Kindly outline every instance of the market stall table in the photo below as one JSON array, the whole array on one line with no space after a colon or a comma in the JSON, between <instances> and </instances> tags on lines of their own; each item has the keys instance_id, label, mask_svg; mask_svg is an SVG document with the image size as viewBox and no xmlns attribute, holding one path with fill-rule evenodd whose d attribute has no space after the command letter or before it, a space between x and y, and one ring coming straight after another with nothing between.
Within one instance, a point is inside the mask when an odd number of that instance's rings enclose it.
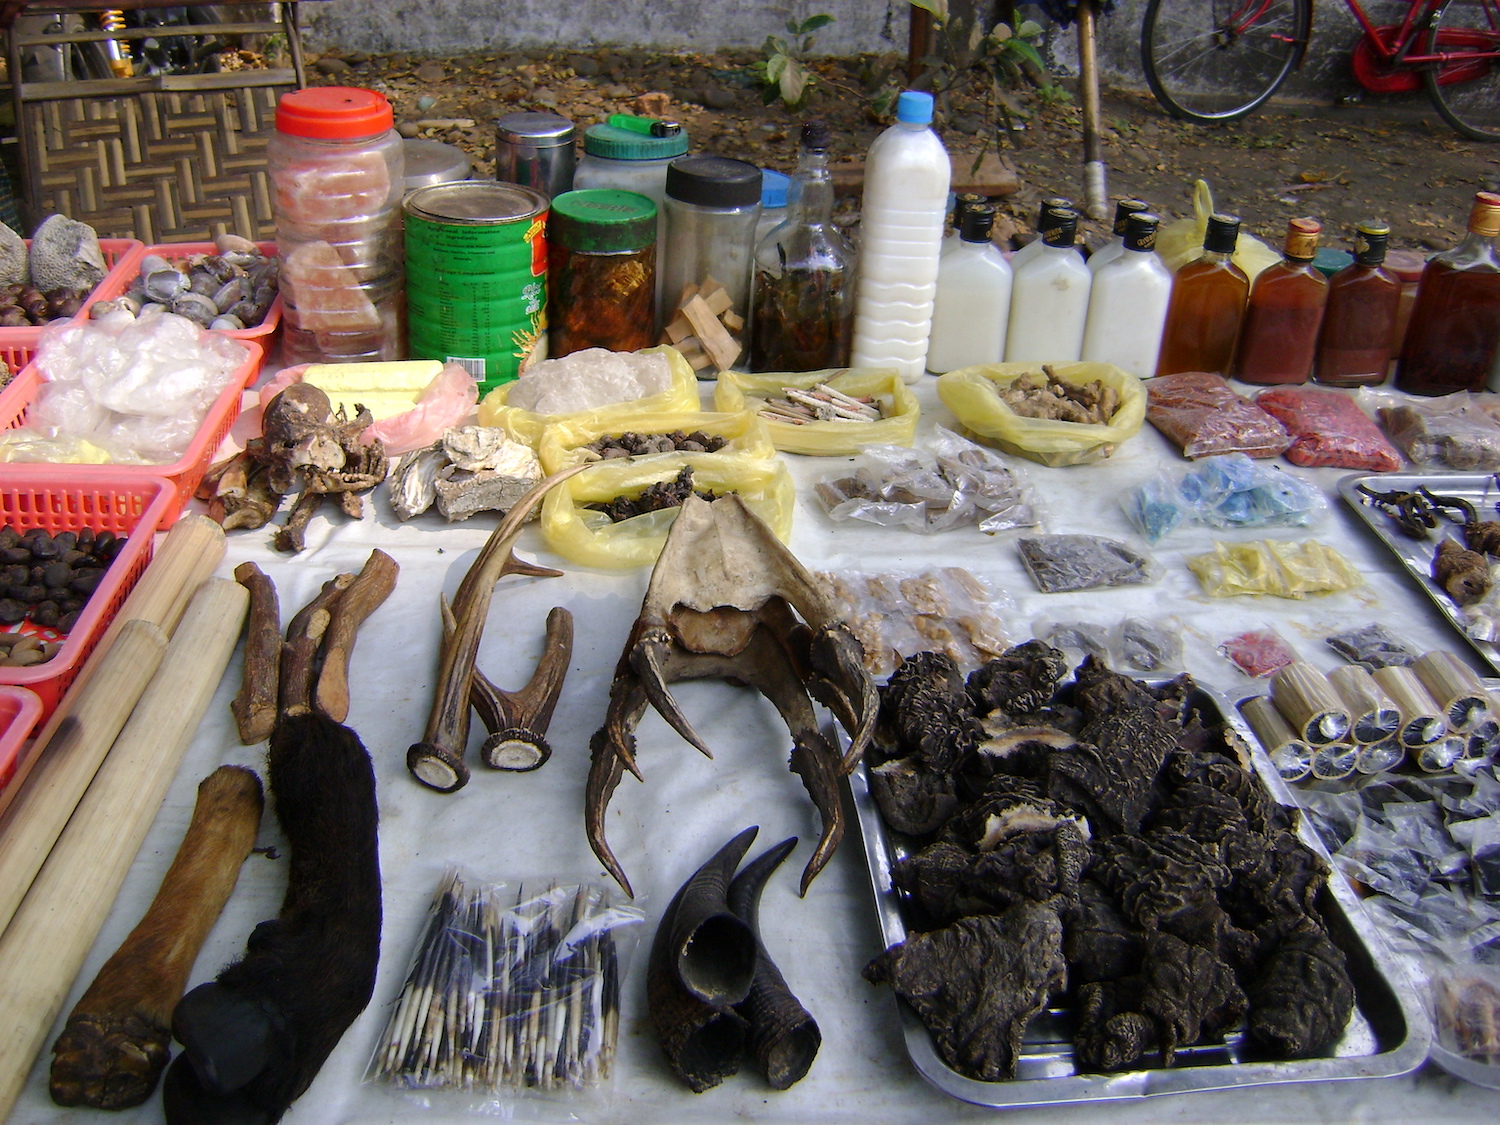
<instances>
[{"instance_id":1,"label":"market stall table","mask_svg":"<svg viewBox=\"0 0 1500 1125\"><path fill-rule=\"evenodd\" d=\"M786 769L790 740L774 709L756 693L714 681L676 685L673 691L716 755L706 760L649 710L637 733L644 785L627 778L609 808L608 837L635 883L646 920L627 968L616 1076L601 1092L526 1097L505 1107L505 1116L547 1122L729 1121L919 1123L993 1120L995 1114L951 1099L926 1085L908 1063L894 997L860 979L860 969L882 949L856 827L802 901L795 880L819 828L800 780ZM533 774L498 773L476 764L471 782L457 793L437 793L416 783L405 768L406 747L420 738L435 684L439 638L438 594L452 595L495 521L448 525L434 514L402 525L381 492L363 522L320 514L308 529L307 550L291 559L270 549L270 529L232 533L221 576L249 559L273 576L286 614L338 571L357 571L376 546L401 564L396 593L363 625L351 668L351 725L372 753L379 788L385 921L376 995L285 1120L321 1124L472 1121L466 1095L414 1096L360 1081L402 982L434 889L449 863L487 881L606 880L584 837L582 811L589 738L603 717L614 666L644 593L649 571L585 571L547 552L535 524L522 535L519 554L567 571L557 579L507 577L497 589L478 664L500 687L516 688L531 674L550 607L565 604L578 621L573 661L551 729L552 761ZM1251 628L1273 628L1325 671L1340 664L1324 637L1378 620L1419 651L1446 648L1490 673L1380 543L1336 497L1337 470L1292 470L1322 486L1330 504L1310 529L1228 532L1183 528L1150 550L1160 576L1150 585L1071 594L1041 595L1019 561L1015 531L991 537L969 528L928 536L827 519L810 493L815 479L849 468L849 459L790 457L799 495L790 547L813 570L875 573L960 565L991 582L1010 604L999 612L1013 644L1052 620L1114 623L1129 615L1175 618L1181 625L1185 669L1230 700L1265 691L1215 652L1218 642ZM823 1048L805 1081L776 1094L749 1068L716 1089L694 1096L667 1072L644 1011L644 965L656 918L682 880L735 832L759 824L758 850L795 833L802 843L765 891L761 924L766 945L823 1031ZM1007 1111L1006 1121L1110 1122L1492 1121L1496 1095L1428 1066L1403 1078L1294 1085ZM264 748L240 745L229 708L240 675L235 658L66 1005L67 1011L148 904L188 822L198 781L224 762L264 769ZM1210 599L1182 561L1221 540L1310 537L1334 546L1362 572L1366 584L1347 593L1298 601L1264 598ZM1099 534L1141 546L1119 506L1120 495L1161 468L1186 464L1149 425L1103 463L1061 469L1010 459L1036 491L1046 531ZM241 955L249 930L277 913L285 884L284 858L252 855L195 968L190 988ZM90 1111L56 1108L47 1094L48 1050L34 1066L10 1125L79 1121ZM916 389L924 409L918 440L952 421L928 378ZM159 1095L113 1121L160 1122ZM272 818L266 817L260 843L281 845Z\"/></svg>"}]
</instances>

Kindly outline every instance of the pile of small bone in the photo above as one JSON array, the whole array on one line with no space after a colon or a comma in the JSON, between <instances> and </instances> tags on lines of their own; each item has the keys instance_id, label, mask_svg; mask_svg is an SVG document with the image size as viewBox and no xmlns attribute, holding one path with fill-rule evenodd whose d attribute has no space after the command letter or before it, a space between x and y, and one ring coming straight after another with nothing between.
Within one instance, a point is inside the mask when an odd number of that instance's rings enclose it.
<instances>
[{"instance_id":1,"label":"pile of small bone","mask_svg":"<svg viewBox=\"0 0 1500 1125\"><path fill-rule=\"evenodd\" d=\"M29 618L36 625L66 633L75 626L85 604L102 580L106 570L126 542L110 531L96 532L89 528L52 534L39 527L21 532L10 526L0 528L0 618L0 625L16 625Z\"/></svg>"},{"instance_id":2,"label":"pile of small bone","mask_svg":"<svg viewBox=\"0 0 1500 1125\"><path fill-rule=\"evenodd\" d=\"M256 243L227 233L216 240L217 254L196 254L171 259L155 254L142 258L138 276L123 296L98 302L90 309L93 317L123 310L139 317L148 307L175 313L213 330L238 330L258 326L263 322L277 296L280 259L263 254Z\"/></svg>"},{"instance_id":3,"label":"pile of small bone","mask_svg":"<svg viewBox=\"0 0 1500 1125\"><path fill-rule=\"evenodd\" d=\"M1044 380L1030 373L1020 376L1010 386L999 391L999 397L1015 414L1026 417L1101 425L1108 424L1120 406L1119 392L1096 379L1084 384L1075 384L1059 377L1050 366L1043 366Z\"/></svg>"},{"instance_id":4,"label":"pile of small bone","mask_svg":"<svg viewBox=\"0 0 1500 1125\"><path fill-rule=\"evenodd\" d=\"M580 452L589 460L604 460L671 452L717 452L725 446L727 439L698 430L688 434L678 430L663 434L646 434L627 432L613 436L606 436L580 448Z\"/></svg>"},{"instance_id":5,"label":"pile of small bone","mask_svg":"<svg viewBox=\"0 0 1500 1125\"><path fill-rule=\"evenodd\" d=\"M821 421L849 423L865 423L880 420L883 415L879 401L871 396L856 397L845 394L825 383L821 383L808 390L792 387L783 387L783 397L766 399L758 414L767 420L798 425Z\"/></svg>"}]
</instances>

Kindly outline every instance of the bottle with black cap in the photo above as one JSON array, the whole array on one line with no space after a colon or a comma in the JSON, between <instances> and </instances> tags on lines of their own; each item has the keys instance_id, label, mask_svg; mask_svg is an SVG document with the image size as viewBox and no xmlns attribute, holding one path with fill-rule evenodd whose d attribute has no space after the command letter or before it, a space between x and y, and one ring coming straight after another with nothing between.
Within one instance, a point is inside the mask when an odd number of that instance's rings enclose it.
<instances>
[{"instance_id":1,"label":"bottle with black cap","mask_svg":"<svg viewBox=\"0 0 1500 1125\"><path fill-rule=\"evenodd\" d=\"M1060 217L1060 224L1044 232L1042 249L1015 270L1005 358L1007 362L1068 362L1080 359L1092 276L1075 246L1078 214L1070 211Z\"/></svg>"},{"instance_id":2,"label":"bottle with black cap","mask_svg":"<svg viewBox=\"0 0 1500 1125\"><path fill-rule=\"evenodd\" d=\"M1013 270L1018 270L1022 264L1041 253L1044 244L1044 236L1047 230L1056 226L1064 215L1070 213L1076 216L1076 212L1071 201L1062 197L1053 197L1043 200L1039 208L1037 223L1037 235L1032 241L1010 255L1010 263Z\"/></svg>"},{"instance_id":3,"label":"bottle with black cap","mask_svg":"<svg viewBox=\"0 0 1500 1125\"><path fill-rule=\"evenodd\" d=\"M1203 255L1183 266L1175 276L1156 372L1159 376L1192 370L1227 375L1244 314L1250 287L1249 278L1232 260L1241 222L1237 216L1216 213L1208 219Z\"/></svg>"},{"instance_id":4,"label":"bottle with black cap","mask_svg":"<svg viewBox=\"0 0 1500 1125\"><path fill-rule=\"evenodd\" d=\"M1082 353L1083 361L1109 363L1142 379L1155 374L1173 278L1154 250L1159 219L1148 212L1134 212L1127 217L1122 253L1094 274Z\"/></svg>"},{"instance_id":5,"label":"bottle with black cap","mask_svg":"<svg viewBox=\"0 0 1500 1125\"><path fill-rule=\"evenodd\" d=\"M1097 273L1105 264L1120 257L1124 249L1124 239L1127 219L1132 215L1146 212L1150 209L1147 203L1138 199L1122 199L1117 203L1113 227L1113 237L1091 254L1087 260L1091 271Z\"/></svg>"},{"instance_id":6,"label":"bottle with black cap","mask_svg":"<svg viewBox=\"0 0 1500 1125\"><path fill-rule=\"evenodd\" d=\"M990 240L995 210L987 204L971 204L963 214L959 245L940 260L932 330L927 361L928 370L938 374L970 365L1001 362L1004 350L1012 291L1012 268Z\"/></svg>"},{"instance_id":7,"label":"bottle with black cap","mask_svg":"<svg viewBox=\"0 0 1500 1125\"><path fill-rule=\"evenodd\" d=\"M1400 279L1384 265L1391 228L1381 220L1364 220L1356 225L1356 242L1353 262L1330 277L1326 306L1315 359L1314 380L1320 384L1341 387L1375 385L1384 382L1392 353L1395 326L1402 288Z\"/></svg>"},{"instance_id":8,"label":"bottle with black cap","mask_svg":"<svg viewBox=\"0 0 1500 1125\"><path fill-rule=\"evenodd\" d=\"M951 211L952 231L944 238L940 253L946 255L958 247L961 240L963 217L970 207L986 204L985 196L975 193L958 193L954 195Z\"/></svg>"}]
</instances>

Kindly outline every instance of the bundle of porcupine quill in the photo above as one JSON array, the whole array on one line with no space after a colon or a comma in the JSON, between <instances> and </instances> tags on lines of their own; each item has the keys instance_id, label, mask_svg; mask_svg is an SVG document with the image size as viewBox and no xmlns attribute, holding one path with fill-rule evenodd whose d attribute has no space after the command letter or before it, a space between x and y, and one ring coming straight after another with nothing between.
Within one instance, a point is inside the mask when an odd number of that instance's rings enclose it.
<instances>
[{"instance_id":1,"label":"bundle of porcupine quill","mask_svg":"<svg viewBox=\"0 0 1500 1125\"><path fill-rule=\"evenodd\" d=\"M537 893L523 885L513 894L503 886L469 884L451 869L440 882L400 994L366 1075L415 1089L451 1088L490 1091L529 1088L547 1090L593 1086L610 1076L619 1025L620 960L616 929L642 920L639 911L614 905L603 887L550 884Z\"/></svg>"},{"instance_id":2,"label":"bundle of porcupine quill","mask_svg":"<svg viewBox=\"0 0 1500 1125\"><path fill-rule=\"evenodd\" d=\"M245 956L184 996L172 1014L172 1033L184 1048L167 1070L163 1091L167 1125L272 1125L309 1086L347 1028L365 1007L373 991L379 952L381 899L374 769L355 731L344 725L349 709L348 671L357 628L393 591L399 567L388 555L376 550L358 575L339 575L292 618L282 642L275 586L253 563L242 564L235 576L251 593L243 688L232 709L247 744L269 736L266 777L289 852L287 890L278 916L255 927Z\"/></svg>"}]
</instances>

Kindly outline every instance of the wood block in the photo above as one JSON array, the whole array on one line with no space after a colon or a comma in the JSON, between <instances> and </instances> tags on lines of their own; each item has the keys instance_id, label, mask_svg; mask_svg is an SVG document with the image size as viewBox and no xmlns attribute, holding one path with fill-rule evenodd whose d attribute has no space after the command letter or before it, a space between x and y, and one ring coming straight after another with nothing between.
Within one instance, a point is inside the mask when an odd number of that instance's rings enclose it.
<instances>
[{"instance_id":1,"label":"wood block","mask_svg":"<svg viewBox=\"0 0 1500 1125\"><path fill-rule=\"evenodd\" d=\"M740 333L744 328L744 319L731 310L726 310L720 315L720 319L724 326L732 333Z\"/></svg>"},{"instance_id":2,"label":"wood block","mask_svg":"<svg viewBox=\"0 0 1500 1125\"><path fill-rule=\"evenodd\" d=\"M664 335L667 342L675 344L692 334L693 328L680 311L664 329Z\"/></svg>"},{"instance_id":3,"label":"wood block","mask_svg":"<svg viewBox=\"0 0 1500 1125\"><path fill-rule=\"evenodd\" d=\"M732 302L726 290L722 286L718 286L712 290L700 290L699 295L714 315L719 316L731 308Z\"/></svg>"},{"instance_id":4,"label":"wood block","mask_svg":"<svg viewBox=\"0 0 1500 1125\"><path fill-rule=\"evenodd\" d=\"M712 366L713 360L703 351L698 349L682 350L683 357L695 371Z\"/></svg>"},{"instance_id":5,"label":"wood block","mask_svg":"<svg viewBox=\"0 0 1500 1125\"><path fill-rule=\"evenodd\" d=\"M714 315L701 297L695 295L683 308L683 312L695 330L705 350L719 370L727 370L741 353L742 347L729 333Z\"/></svg>"},{"instance_id":6,"label":"wood block","mask_svg":"<svg viewBox=\"0 0 1500 1125\"><path fill-rule=\"evenodd\" d=\"M677 301L676 306L679 310L695 295L699 292L699 287L691 283L686 283L683 288Z\"/></svg>"}]
</instances>

